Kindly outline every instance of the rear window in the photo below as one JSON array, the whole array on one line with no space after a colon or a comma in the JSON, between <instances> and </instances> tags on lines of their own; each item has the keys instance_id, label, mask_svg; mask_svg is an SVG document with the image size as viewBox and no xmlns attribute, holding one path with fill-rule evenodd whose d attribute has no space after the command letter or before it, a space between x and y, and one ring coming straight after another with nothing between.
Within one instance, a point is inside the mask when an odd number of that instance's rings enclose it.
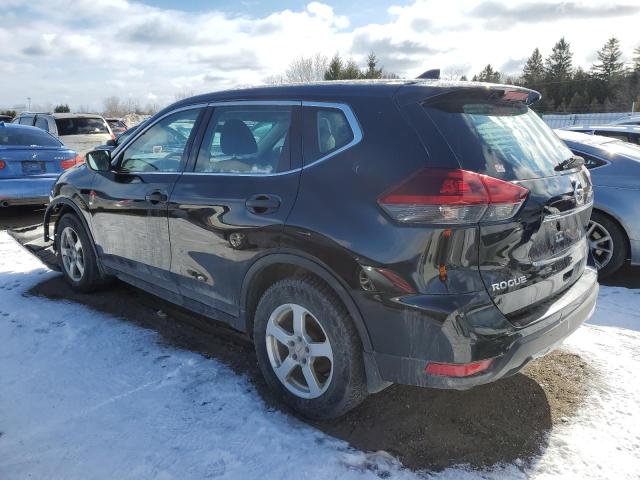
<instances>
[{"instance_id":1,"label":"rear window","mask_svg":"<svg viewBox=\"0 0 640 480\"><path fill-rule=\"evenodd\" d=\"M500 97L502 91L486 91L454 92L423 103L423 108L432 119L459 161L461 168L507 180L538 178L557 174L554 168L562 161L572 156L571 151L536 114L521 102L505 100Z\"/></svg>"},{"instance_id":2,"label":"rear window","mask_svg":"<svg viewBox=\"0 0 640 480\"><path fill-rule=\"evenodd\" d=\"M62 136L66 135L105 134L110 134L106 123L103 119L99 118L73 117L75 118L58 118L55 120L58 131L58 135Z\"/></svg>"},{"instance_id":3,"label":"rear window","mask_svg":"<svg viewBox=\"0 0 640 480\"><path fill-rule=\"evenodd\" d=\"M15 146L38 147L59 147L62 145L59 141L49 134L41 130L36 130L17 128L2 128L0 131L0 146Z\"/></svg>"}]
</instances>

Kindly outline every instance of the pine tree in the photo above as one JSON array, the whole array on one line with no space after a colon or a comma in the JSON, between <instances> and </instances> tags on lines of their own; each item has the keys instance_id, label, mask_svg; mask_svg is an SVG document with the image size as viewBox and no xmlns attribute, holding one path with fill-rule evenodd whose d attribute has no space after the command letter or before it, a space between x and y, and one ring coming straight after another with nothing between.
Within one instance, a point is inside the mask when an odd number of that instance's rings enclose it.
<instances>
[{"instance_id":1,"label":"pine tree","mask_svg":"<svg viewBox=\"0 0 640 480\"><path fill-rule=\"evenodd\" d=\"M570 49L570 44L562 37L554 46L551 53L545 60L545 74L546 92L555 105L559 106L567 95L570 95L572 90L570 83L573 71L572 62L572 53Z\"/></svg>"},{"instance_id":2,"label":"pine tree","mask_svg":"<svg viewBox=\"0 0 640 480\"><path fill-rule=\"evenodd\" d=\"M353 59L349 59L346 64L341 71L341 75L340 79L346 80L351 79L359 79L363 77L363 75L355 61Z\"/></svg>"},{"instance_id":3,"label":"pine tree","mask_svg":"<svg viewBox=\"0 0 640 480\"><path fill-rule=\"evenodd\" d=\"M535 48L533 52L527 61L523 69L522 78L525 86L530 86L532 87L539 83L543 80L545 72L543 58L538 48Z\"/></svg>"},{"instance_id":4,"label":"pine tree","mask_svg":"<svg viewBox=\"0 0 640 480\"><path fill-rule=\"evenodd\" d=\"M70 107L67 105L69 104L59 104L61 105L57 105L54 109L54 113L70 113Z\"/></svg>"},{"instance_id":5,"label":"pine tree","mask_svg":"<svg viewBox=\"0 0 640 480\"><path fill-rule=\"evenodd\" d=\"M327 69L324 74L324 80L338 80L342 78L343 63L341 58L337 52L331 60Z\"/></svg>"},{"instance_id":6,"label":"pine tree","mask_svg":"<svg viewBox=\"0 0 640 480\"><path fill-rule=\"evenodd\" d=\"M633 70L637 72L640 71L640 47L636 47L634 50L633 57Z\"/></svg>"},{"instance_id":7,"label":"pine tree","mask_svg":"<svg viewBox=\"0 0 640 480\"><path fill-rule=\"evenodd\" d=\"M367 79L377 79L382 78L383 69L377 67L377 58L373 52L368 55L367 61L367 69L363 76Z\"/></svg>"},{"instance_id":8,"label":"pine tree","mask_svg":"<svg viewBox=\"0 0 640 480\"><path fill-rule=\"evenodd\" d=\"M474 75L473 79L474 81L494 83L499 83L501 78L501 74L497 71L495 71L491 65L487 63L487 65L478 75Z\"/></svg>"},{"instance_id":9,"label":"pine tree","mask_svg":"<svg viewBox=\"0 0 640 480\"><path fill-rule=\"evenodd\" d=\"M593 65L592 68L593 76L604 81L608 82L615 78L619 77L624 71L624 62L621 61L622 53L619 40L612 36L599 51L597 54L599 62Z\"/></svg>"}]
</instances>

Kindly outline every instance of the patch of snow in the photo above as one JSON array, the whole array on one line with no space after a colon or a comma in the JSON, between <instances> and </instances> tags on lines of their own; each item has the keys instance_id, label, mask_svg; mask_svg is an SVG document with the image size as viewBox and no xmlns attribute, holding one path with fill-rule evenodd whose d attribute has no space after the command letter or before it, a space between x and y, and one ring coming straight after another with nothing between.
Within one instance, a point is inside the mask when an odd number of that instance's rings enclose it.
<instances>
[{"instance_id":1,"label":"patch of snow","mask_svg":"<svg viewBox=\"0 0 640 480\"><path fill-rule=\"evenodd\" d=\"M396 459L384 452L364 453L266 405L249 382L218 361L161 344L158 334L71 302L58 302L23 295L33 285L54 275L5 233L0 231L0 433L0 478L95 479L192 479L216 478L235 479L270 478L339 479L387 478L481 479L526 478L637 478L640 467L640 385L636 373L640 367L640 291L602 287L600 302L591 325L580 328L566 344L589 361L602 377L578 414L551 432L547 449L529 468L521 462L480 471L459 465L436 473L415 473L403 468Z\"/></svg>"}]
</instances>

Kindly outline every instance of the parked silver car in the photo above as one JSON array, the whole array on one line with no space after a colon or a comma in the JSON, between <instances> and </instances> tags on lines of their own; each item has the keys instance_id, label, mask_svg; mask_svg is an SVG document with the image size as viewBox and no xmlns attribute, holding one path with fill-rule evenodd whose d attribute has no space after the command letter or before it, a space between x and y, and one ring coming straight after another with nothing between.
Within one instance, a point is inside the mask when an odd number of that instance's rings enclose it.
<instances>
[{"instance_id":1,"label":"parked silver car","mask_svg":"<svg viewBox=\"0 0 640 480\"><path fill-rule=\"evenodd\" d=\"M640 127L632 125L602 125L600 126L576 126L568 128L567 130L580 132L586 134L593 135L597 135L614 138L626 142L632 143L637 145L640 144Z\"/></svg>"},{"instance_id":2,"label":"parked silver car","mask_svg":"<svg viewBox=\"0 0 640 480\"><path fill-rule=\"evenodd\" d=\"M625 125L640 126L640 115L630 115L614 121L609 123L609 125Z\"/></svg>"},{"instance_id":3,"label":"parked silver car","mask_svg":"<svg viewBox=\"0 0 640 480\"><path fill-rule=\"evenodd\" d=\"M59 138L62 143L82 156L95 147L115 138L107 122L102 116L95 114L57 113L43 113L23 112L13 119L12 123L18 123L22 125L34 126L42 129Z\"/></svg>"},{"instance_id":4,"label":"parked silver car","mask_svg":"<svg viewBox=\"0 0 640 480\"><path fill-rule=\"evenodd\" d=\"M587 232L591 251L602 278L609 276L617 270L628 260L634 265L640 264L640 216L637 209L640 204L640 147L613 138L586 134L565 130L555 130L558 135L576 155L583 157L592 177L594 189L594 206Z\"/></svg>"}]
</instances>

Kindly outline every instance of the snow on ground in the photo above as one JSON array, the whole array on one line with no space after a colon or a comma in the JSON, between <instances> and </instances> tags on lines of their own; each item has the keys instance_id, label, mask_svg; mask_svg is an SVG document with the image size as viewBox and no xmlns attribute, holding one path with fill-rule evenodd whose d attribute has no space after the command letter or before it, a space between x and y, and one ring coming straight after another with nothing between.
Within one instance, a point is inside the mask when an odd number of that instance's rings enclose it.
<instances>
[{"instance_id":1,"label":"snow on ground","mask_svg":"<svg viewBox=\"0 0 640 480\"><path fill-rule=\"evenodd\" d=\"M314 479L407 478L425 477L442 479L509 478L638 478L640 467L640 384L637 373L640 366L640 290L603 287L595 318L568 340L567 345L590 361L602 377L578 415L551 433L547 450L524 471L516 465L496 466L486 472L460 466L436 474L410 472L384 453L369 454L352 449L344 443L265 405L249 381L217 361L161 344L157 334L77 304L24 296L24 291L53 274L5 233L0 234L0 449L0 478L95 479L193 479L216 478L239 479Z\"/></svg>"}]
</instances>

